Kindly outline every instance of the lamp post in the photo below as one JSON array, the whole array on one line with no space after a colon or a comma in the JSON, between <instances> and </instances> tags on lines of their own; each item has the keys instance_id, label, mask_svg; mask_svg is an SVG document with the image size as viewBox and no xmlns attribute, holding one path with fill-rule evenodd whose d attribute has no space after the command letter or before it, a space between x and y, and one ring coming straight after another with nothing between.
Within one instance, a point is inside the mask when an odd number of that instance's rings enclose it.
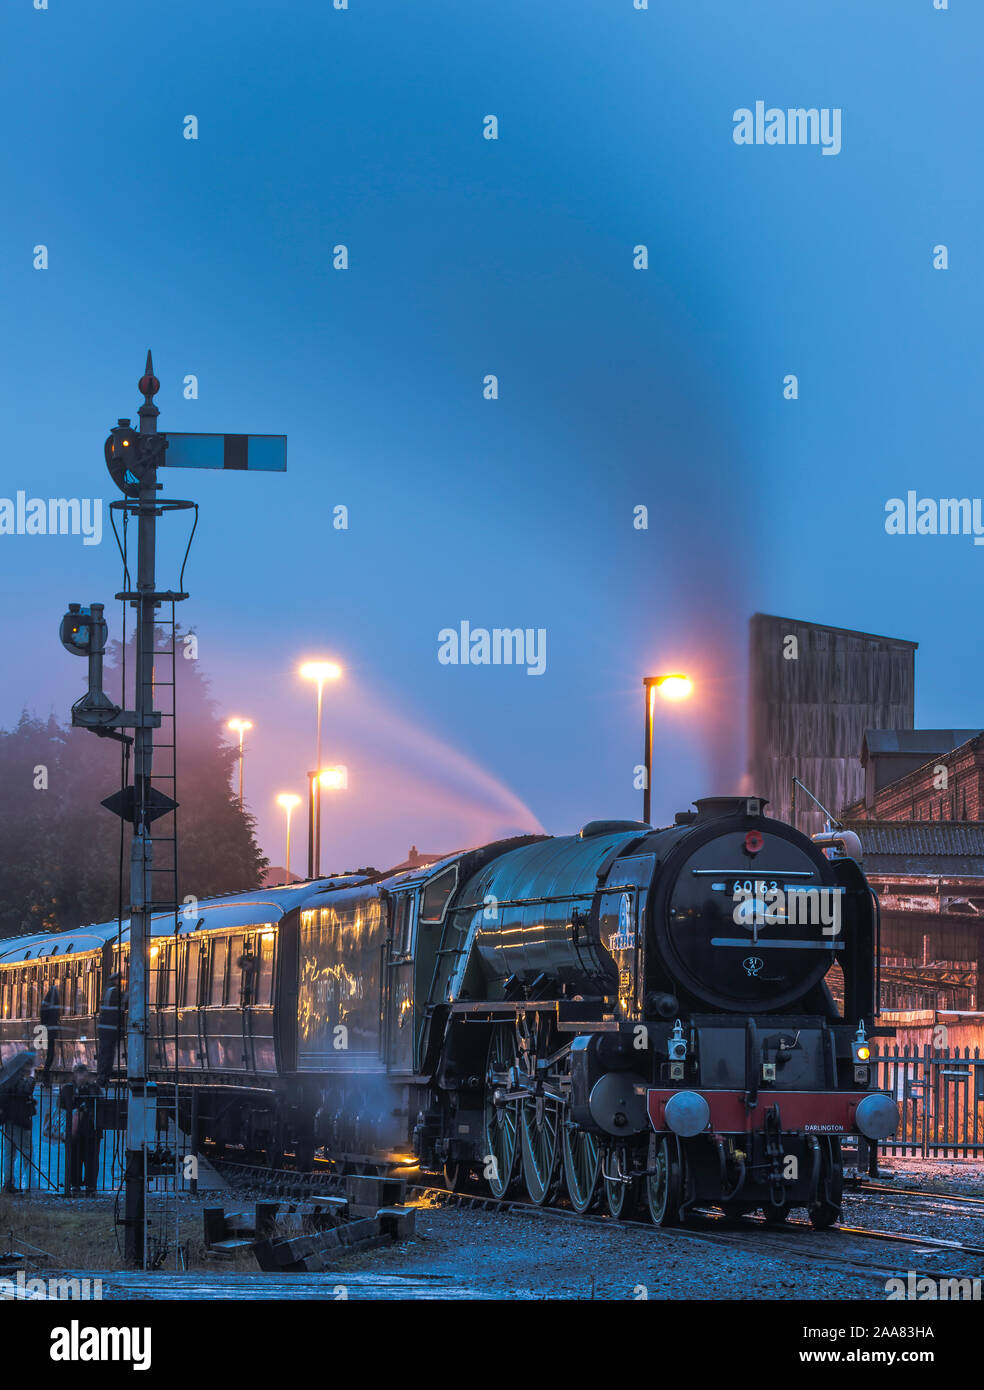
<instances>
[{"instance_id":1,"label":"lamp post","mask_svg":"<svg viewBox=\"0 0 984 1390\"><path fill-rule=\"evenodd\" d=\"M664 699L675 700L685 699L692 693L693 683L688 677L679 673L642 678L645 694L645 719L644 752L645 776L643 803L643 821L648 824L651 816L651 793L653 762L653 729L655 701L657 690Z\"/></svg>"},{"instance_id":2,"label":"lamp post","mask_svg":"<svg viewBox=\"0 0 984 1390\"><path fill-rule=\"evenodd\" d=\"M251 721L239 718L235 718L228 721L227 727L238 734L239 748L239 792L238 796L240 807L243 807L243 776L244 754L244 734L253 727Z\"/></svg>"},{"instance_id":3,"label":"lamp post","mask_svg":"<svg viewBox=\"0 0 984 1390\"><path fill-rule=\"evenodd\" d=\"M322 786L332 789L343 789L347 787L347 769L343 765L308 772L309 789L308 794L309 806L308 829L308 879L320 877L320 856L315 843L316 824L320 829L320 791Z\"/></svg>"},{"instance_id":4,"label":"lamp post","mask_svg":"<svg viewBox=\"0 0 984 1390\"><path fill-rule=\"evenodd\" d=\"M308 849L307 860L307 877L310 881L315 877L314 868L315 857L314 844L315 810L315 788L317 776L317 771L309 771L307 775L308 781Z\"/></svg>"},{"instance_id":5,"label":"lamp post","mask_svg":"<svg viewBox=\"0 0 984 1390\"><path fill-rule=\"evenodd\" d=\"M309 815L311 819L309 825L309 877L318 877L320 873L320 850L321 842L320 807L321 736L323 692L326 681L338 679L343 672L337 663L325 661L313 661L303 664L299 672L304 678L314 680L317 685L317 726L315 771L308 774L310 783Z\"/></svg>"},{"instance_id":6,"label":"lamp post","mask_svg":"<svg viewBox=\"0 0 984 1390\"><path fill-rule=\"evenodd\" d=\"M346 789L348 784L347 768L339 765L320 770L316 780L318 806L319 814L318 819L319 835L320 833L320 797L321 789L338 790ZM320 876L320 862L318 862L316 876Z\"/></svg>"},{"instance_id":7,"label":"lamp post","mask_svg":"<svg viewBox=\"0 0 984 1390\"><path fill-rule=\"evenodd\" d=\"M301 801L301 797L295 794L283 793L277 795L276 802L284 809L286 817L286 846L285 850L286 864L286 881L290 883L290 857L291 835L291 818L293 810Z\"/></svg>"}]
</instances>

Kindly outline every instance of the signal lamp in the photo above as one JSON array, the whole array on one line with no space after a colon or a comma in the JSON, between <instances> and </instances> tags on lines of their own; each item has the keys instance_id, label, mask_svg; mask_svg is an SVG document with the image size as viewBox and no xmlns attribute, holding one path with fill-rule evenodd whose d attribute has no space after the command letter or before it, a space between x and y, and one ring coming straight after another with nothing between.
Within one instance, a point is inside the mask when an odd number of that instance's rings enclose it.
<instances>
[{"instance_id":1,"label":"signal lamp","mask_svg":"<svg viewBox=\"0 0 984 1390\"><path fill-rule=\"evenodd\" d=\"M867 1039L863 1020L861 1021L856 1034L852 1042L852 1056L855 1064L867 1067L871 1057L870 1045Z\"/></svg>"},{"instance_id":2,"label":"signal lamp","mask_svg":"<svg viewBox=\"0 0 984 1390\"><path fill-rule=\"evenodd\" d=\"M92 652L99 653L104 651L108 635L108 624L103 620L93 620L90 607L83 608L80 604L74 603L68 605L68 612L61 618L59 633L62 644L71 654L87 657Z\"/></svg>"},{"instance_id":3,"label":"signal lamp","mask_svg":"<svg viewBox=\"0 0 984 1390\"><path fill-rule=\"evenodd\" d=\"M678 1018L675 1023L668 1047L668 1057L670 1061L684 1061L687 1056L687 1043L684 1037L681 1023Z\"/></svg>"}]
</instances>

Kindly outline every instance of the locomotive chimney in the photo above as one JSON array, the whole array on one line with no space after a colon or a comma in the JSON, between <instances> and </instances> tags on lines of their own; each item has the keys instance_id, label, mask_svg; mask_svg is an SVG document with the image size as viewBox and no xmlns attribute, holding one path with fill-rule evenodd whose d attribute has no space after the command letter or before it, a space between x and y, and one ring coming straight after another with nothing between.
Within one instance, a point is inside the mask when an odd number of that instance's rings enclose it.
<instances>
[{"instance_id":1,"label":"locomotive chimney","mask_svg":"<svg viewBox=\"0 0 984 1390\"><path fill-rule=\"evenodd\" d=\"M695 824L700 824L713 820L737 815L748 816L762 815L767 802L761 798L730 796L697 798L694 803L697 808Z\"/></svg>"}]
</instances>

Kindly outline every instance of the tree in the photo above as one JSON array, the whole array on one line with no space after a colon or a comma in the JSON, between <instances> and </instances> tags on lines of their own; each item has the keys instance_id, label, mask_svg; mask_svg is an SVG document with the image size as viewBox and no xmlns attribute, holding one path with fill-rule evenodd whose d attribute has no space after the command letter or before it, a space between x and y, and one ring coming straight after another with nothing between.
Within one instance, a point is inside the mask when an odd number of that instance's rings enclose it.
<instances>
[{"instance_id":1,"label":"tree","mask_svg":"<svg viewBox=\"0 0 984 1390\"><path fill-rule=\"evenodd\" d=\"M123 754L120 743L23 712L15 728L0 734L0 935L75 927L116 917L121 900L123 917L128 916L130 828L98 804L122 785ZM154 784L179 802L178 813L154 821L154 865L163 870L173 868L174 826L177 820L178 901L259 887L267 862L255 840L255 818L240 806L232 787L238 751L228 743L205 677L196 660L184 660L179 637L174 672L176 697L172 706L170 655L159 654L155 663L155 705L167 716L176 706L177 782L172 781L171 718L165 717L155 736ZM120 643L113 644L107 654L105 686L112 699L132 709L133 641L125 652L127 702L120 698L125 654ZM155 873L155 901L171 900L175 882L170 872ZM158 650L165 645L158 633Z\"/></svg>"}]
</instances>

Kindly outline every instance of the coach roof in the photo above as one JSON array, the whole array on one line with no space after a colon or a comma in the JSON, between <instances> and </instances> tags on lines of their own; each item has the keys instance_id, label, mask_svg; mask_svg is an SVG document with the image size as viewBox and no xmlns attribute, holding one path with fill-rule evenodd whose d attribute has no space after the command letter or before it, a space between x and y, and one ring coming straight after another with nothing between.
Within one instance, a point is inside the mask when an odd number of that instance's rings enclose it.
<instances>
[{"instance_id":1,"label":"coach roof","mask_svg":"<svg viewBox=\"0 0 984 1390\"><path fill-rule=\"evenodd\" d=\"M304 902L337 889L354 886L366 881L365 875L352 874L206 899L187 905L191 910L186 918L183 906L177 919L177 933L181 935L200 930L229 930L278 922L287 912ZM31 934L0 940L0 965L55 958L75 953L98 950L120 935L123 942L129 942L129 919L124 919L121 933L119 921L114 920L93 924L70 931ZM175 913L154 913L151 923L151 936L173 936L175 932Z\"/></svg>"}]
</instances>

